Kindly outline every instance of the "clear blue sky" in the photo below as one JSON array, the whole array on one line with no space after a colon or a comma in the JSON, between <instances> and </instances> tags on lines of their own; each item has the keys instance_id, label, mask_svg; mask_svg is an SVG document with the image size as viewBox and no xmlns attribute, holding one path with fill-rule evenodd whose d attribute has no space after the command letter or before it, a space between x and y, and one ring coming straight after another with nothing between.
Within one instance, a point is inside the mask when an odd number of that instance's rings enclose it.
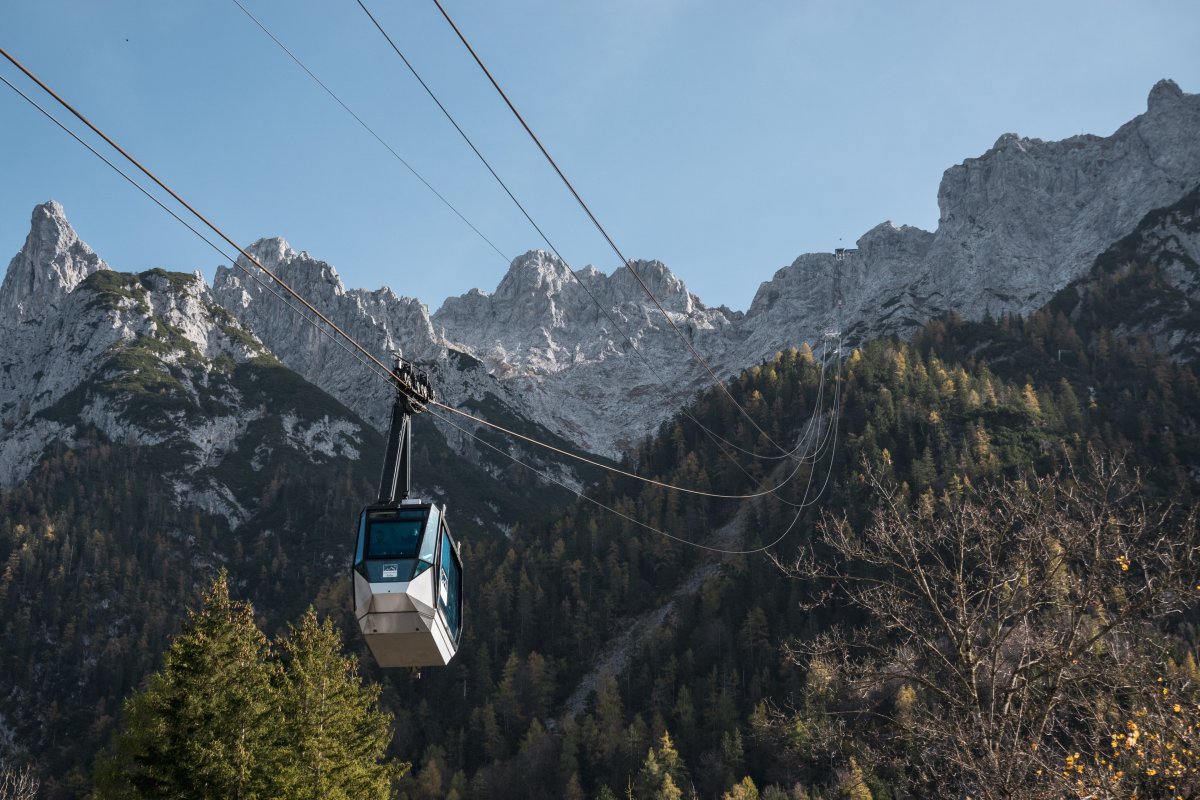
<instances>
[{"instance_id":1,"label":"clear blue sky","mask_svg":"<svg viewBox=\"0 0 1200 800\"><path fill-rule=\"evenodd\" d=\"M1200 3L1092 0L961 2L706 0L444 0L445 4L629 257L663 259L705 302L745 309L759 283L800 254L847 244L884 219L933 229L937 218L936 191L943 169L986 150L1005 131L1052 140L1083 132L1105 135L1143 110L1153 82L1171 76L1186 92L1200 92ZM5 0L0 42L242 242L275 234L335 265L350 287L385 285L437 308L445 297L476 287L492 290L508 266L435 199L277 49L230 0ZM543 244L446 123L352 0L242 0L510 257ZM118 270L157 267L211 273L220 258L0 85L0 264L22 246L33 204L59 199L82 237ZM369 0L371 7L571 263L612 270L617 263L495 96L429 0Z\"/></svg>"}]
</instances>

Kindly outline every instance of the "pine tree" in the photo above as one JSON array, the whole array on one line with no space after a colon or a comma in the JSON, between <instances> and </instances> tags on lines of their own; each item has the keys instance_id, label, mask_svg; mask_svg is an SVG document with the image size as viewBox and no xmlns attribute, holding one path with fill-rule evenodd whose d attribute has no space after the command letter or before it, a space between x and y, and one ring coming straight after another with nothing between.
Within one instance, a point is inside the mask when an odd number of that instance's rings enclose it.
<instances>
[{"instance_id":1,"label":"pine tree","mask_svg":"<svg viewBox=\"0 0 1200 800\"><path fill-rule=\"evenodd\" d=\"M269 660L269 642L254 623L252 606L231 599L223 570L204 596L202 610L189 612L189 620L166 652L162 670L151 677L145 689L125 703L126 726L108 757L102 760L97 773L97 796L103 798L229 798L247 800L271 796L280 756L278 745L280 710L273 687L277 672Z\"/></svg>"},{"instance_id":2,"label":"pine tree","mask_svg":"<svg viewBox=\"0 0 1200 800\"><path fill-rule=\"evenodd\" d=\"M97 760L96 793L97 798L226 798L252 800L259 798L389 798L393 781L406 770L384 759L391 740L391 716L376 709L379 689L361 686L355 660L342 654L340 639L330 620L320 624L312 608L279 644L280 660L255 622L251 605L231 600L224 571L205 594L201 610L189 612L189 620L167 650L162 670L150 677L145 688L125 702L125 725L108 753Z\"/></svg>"},{"instance_id":3,"label":"pine tree","mask_svg":"<svg viewBox=\"0 0 1200 800\"><path fill-rule=\"evenodd\" d=\"M686 768L674 745L668 732L663 732L658 748L650 748L638 776L637 782L638 796L665 800L682 797L682 788L688 785L688 777Z\"/></svg>"},{"instance_id":4,"label":"pine tree","mask_svg":"<svg viewBox=\"0 0 1200 800\"><path fill-rule=\"evenodd\" d=\"M407 769L407 765L398 768L385 757L391 738L391 715L378 709L379 686L364 687L359 679L356 659L343 655L340 637L328 619L320 623L311 607L280 646L284 659L282 690L282 708L286 731L285 743L290 759L281 776L289 798L388 798L392 781Z\"/></svg>"},{"instance_id":5,"label":"pine tree","mask_svg":"<svg viewBox=\"0 0 1200 800\"><path fill-rule=\"evenodd\" d=\"M723 796L722 800L759 800L760 795L756 786L752 779L746 775L740 782L736 784L727 792Z\"/></svg>"}]
</instances>

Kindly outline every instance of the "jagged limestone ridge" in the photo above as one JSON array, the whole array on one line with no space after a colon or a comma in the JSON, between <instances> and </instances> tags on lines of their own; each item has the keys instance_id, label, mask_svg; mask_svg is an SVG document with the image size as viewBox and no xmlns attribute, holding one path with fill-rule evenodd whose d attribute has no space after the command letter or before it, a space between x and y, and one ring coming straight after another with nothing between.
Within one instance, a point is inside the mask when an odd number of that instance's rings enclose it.
<instances>
[{"instance_id":1,"label":"jagged limestone ridge","mask_svg":"<svg viewBox=\"0 0 1200 800\"><path fill-rule=\"evenodd\" d=\"M292 376L261 343L215 301L201 276L154 269L138 274L113 272L80 241L56 203L36 207L31 232L24 248L12 262L0 294L0 307L18 311L0 326L0 406L5 434L0 443L0 487L18 484L54 442L70 447L85 433L97 432L109 441L162 449L165 481L180 501L222 516L233 526L246 519L258 494L245 472L256 472L279 448L301 452L308 461L357 458L363 424L318 389Z\"/></svg>"}]
</instances>

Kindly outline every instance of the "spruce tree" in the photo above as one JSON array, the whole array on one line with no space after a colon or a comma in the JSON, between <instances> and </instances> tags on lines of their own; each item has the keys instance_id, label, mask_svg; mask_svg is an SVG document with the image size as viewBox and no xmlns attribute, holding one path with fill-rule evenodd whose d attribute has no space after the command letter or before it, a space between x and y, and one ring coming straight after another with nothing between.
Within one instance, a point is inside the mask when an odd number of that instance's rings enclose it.
<instances>
[{"instance_id":1,"label":"spruce tree","mask_svg":"<svg viewBox=\"0 0 1200 800\"><path fill-rule=\"evenodd\" d=\"M145 688L125 703L126 726L97 771L97 796L103 798L226 798L245 800L274 796L273 783L279 759L278 742L280 712L273 686L276 680L267 639L255 624L251 604L230 600L226 576L223 570L204 596L201 611L190 611L187 623L165 653L163 669L150 678Z\"/></svg>"},{"instance_id":2,"label":"spruce tree","mask_svg":"<svg viewBox=\"0 0 1200 800\"><path fill-rule=\"evenodd\" d=\"M287 797L296 799L387 798L393 782L408 766L397 767L385 756L392 737L391 715L378 709L379 686L362 686L355 657L343 655L341 639L329 618L320 623L311 606L280 646L284 661L281 686L285 749L288 761L279 775Z\"/></svg>"},{"instance_id":3,"label":"spruce tree","mask_svg":"<svg viewBox=\"0 0 1200 800\"><path fill-rule=\"evenodd\" d=\"M343 655L340 638L329 620L321 624L311 608L275 650L255 624L251 604L231 600L223 571L164 655L164 666L125 705L125 725L108 753L97 762L96 781L97 798L231 798L235 800L266 798L388 798L395 779L406 770L385 758L391 739L391 716L377 708L379 688L361 685L355 658Z\"/></svg>"}]
</instances>

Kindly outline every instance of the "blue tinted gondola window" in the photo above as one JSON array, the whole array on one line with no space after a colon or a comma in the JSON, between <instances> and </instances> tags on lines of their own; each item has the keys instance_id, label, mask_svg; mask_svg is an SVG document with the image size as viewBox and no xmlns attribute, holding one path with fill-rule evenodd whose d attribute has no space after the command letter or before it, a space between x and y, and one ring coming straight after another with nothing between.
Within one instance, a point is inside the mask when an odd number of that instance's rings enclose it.
<instances>
[{"instance_id":1,"label":"blue tinted gondola window","mask_svg":"<svg viewBox=\"0 0 1200 800\"><path fill-rule=\"evenodd\" d=\"M400 515L391 519L373 519L370 523L366 557L371 559L384 558L412 558L416 556L424 523L424 514L417 515Z\"/></svg>"},{"instance_id":2,"label":"blue tinted gondola window","mask_svg":"<svg viewBox=\"0 0 1200 800\"><path fill-rule=\"evenodd\" d=\"M449 535L443 535L441 547L441 561L439 593L439 605L444 615L453 641L458 641L461 624L461 568L451 542Z\"/></svg>"}]
</instances>

